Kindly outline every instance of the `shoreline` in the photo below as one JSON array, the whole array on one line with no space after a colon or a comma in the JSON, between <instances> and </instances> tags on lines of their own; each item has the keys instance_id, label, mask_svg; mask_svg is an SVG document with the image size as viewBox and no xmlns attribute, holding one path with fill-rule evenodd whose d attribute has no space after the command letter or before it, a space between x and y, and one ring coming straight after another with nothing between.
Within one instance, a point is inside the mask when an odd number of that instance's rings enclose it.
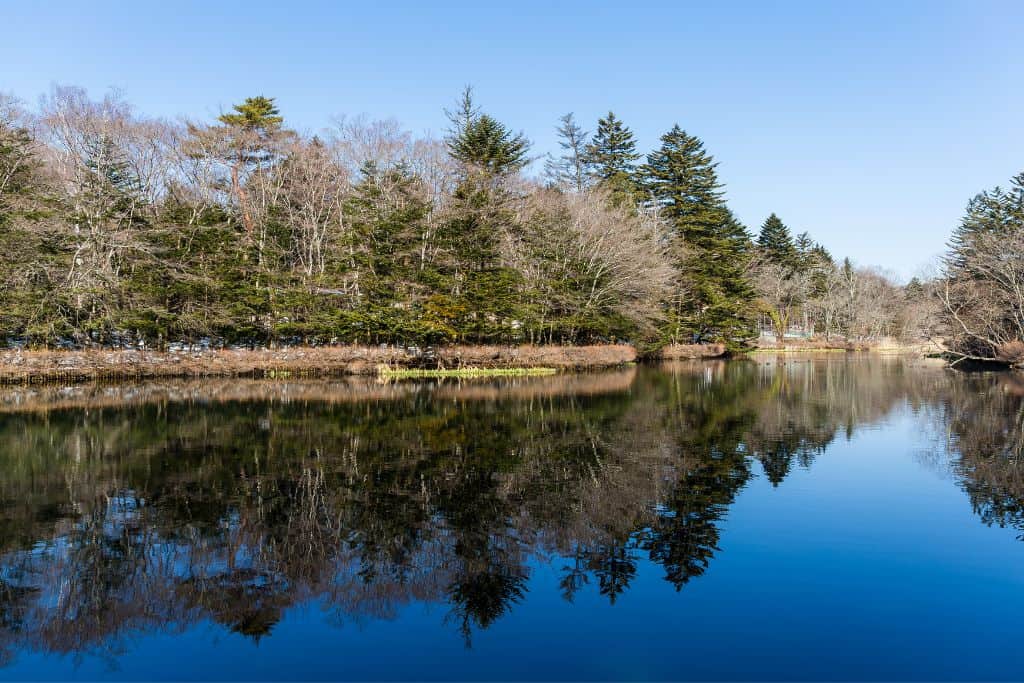
<instances>
[{"instance_id":1,"label":"shoreline","mask_svg":"<svg viewBox=\"0 0 1024 683\"><path fill-rule=\"evenodd\" d=\"M806 341L788 341L780 343L776 342L761 341L753 348L744 352L744 355L755 355L801 353L866 353L882 355L917 355L925 357L946 352L942 346L934 342L903 343L890 339L871 342L857 341L826 341L821 339Z\"/></svg>"},{"instance_id":2,"label":"shoreline","mask_svg":"<svg viewBox=\"0 0 1024 683\"><path fill-rule=\"evenodd\" d=\"M469 377L476 375L511 374L607 369L644 361L656 362L729 358L724 344L671 345L645 355L629 344L576 346L513 346L455 345L426 350L397 347L340 346L318 347L285 347L274 349L235 349L192 351L159 351L139 349L51 350L28 351L16 349L0 350L0 385L13 385L186 378L305 379L356 376L379 376L406 377L447 375ZM736 354L735 358L782 354L821 353L929 354L925 345L806 345L762 346Z\"/></svg>"},{"instance_id":3,"label":"shoreline","mask_svg":"<svg viewBox=\"0 0 1024 683\"><path fill-rule=\"evenodd\" d=\"M583 346L448 346L426 351L393 347L339 346L327 347L287 347L275 349L237 349L171 352L127 349L103 350L35 351L9 350L0 352L0 384L80 383L101 380L114 381L127 380L216 377L282 379L357 376L378 376L386 367L386 373L413 374L424 371L466 373L491 371L522 371L544 368L553 371L598 369L624 366L637 361L639 352L631 345L618 344Z\"/></svg>"}]
</instances>

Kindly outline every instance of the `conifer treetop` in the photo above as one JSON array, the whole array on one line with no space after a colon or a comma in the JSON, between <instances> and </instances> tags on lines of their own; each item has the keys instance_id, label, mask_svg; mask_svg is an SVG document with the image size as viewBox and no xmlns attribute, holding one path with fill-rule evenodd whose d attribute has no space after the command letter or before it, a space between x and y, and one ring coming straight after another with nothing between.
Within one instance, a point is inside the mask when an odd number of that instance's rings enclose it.
<instances>
[{"instance_id":1,"label":"conifer treetop","mask_svg":"<svg viewBox=\"0 0 1024 683\"><path fill-rule=\"evenodd\" d=\"M223 114L217 118L223 124L253 131L261 130L269 132L280 128L284 120L275 104L275 99L262 96L246 98L242 104L233 105L234 113Z\"/></svg>"},{"instance_id":2,"label":"conifer treetop","mask_svg":"<svg viewBox=\"0 0 1024 683\"><path fill-rule=\"evenodd\" d=\"M606 117L599 119L597 129L591 142L587 147L587 160L595 177L602 180L631 175L635 169L635 162L642 157L636 150L636 143L632 131L619 120L610 110Z\"/></svg>"},{"instance_id":3,"label":"conifer treetop","mask_svg":"<svg viewBox=\"0 0 1024 683\"><path fill-rule=\"evenodd\" d=\"M527 153L531 145L522 133L516 134L492 116L481 112L472 99L472 88L466 87L455 110L446 112L452 125L446 141L451 157L464 164L497 175L504 175L519 171L529 163Z\"/></svg>"}]
</instances>

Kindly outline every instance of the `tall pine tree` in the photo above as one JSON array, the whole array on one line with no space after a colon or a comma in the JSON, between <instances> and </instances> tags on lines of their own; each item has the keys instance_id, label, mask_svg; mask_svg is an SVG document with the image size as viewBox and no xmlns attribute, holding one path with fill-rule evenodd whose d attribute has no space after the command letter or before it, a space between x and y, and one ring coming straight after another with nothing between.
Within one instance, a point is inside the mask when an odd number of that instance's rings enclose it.
<instances>
[{"instance_id":1,"label":"tall pine tree","mask_svg":"<svg viewBox=\"0 0 1024 683\"><path fill-rule=\"evenodd\" d=\"M1024 171L1012 178L1009 190L998 187L978 194L969 202L965 215L950 239L950 253L946 260L954 267L962 263L972 250L974 242L979 235L992 234L1006 234L1024 230Z\"/></svg>"},{"instance_id":2,"label":"tall pine tree","mask_svg":"<svg viewBox=\"0 0 1024 683\"><path fill-rule=\"evenodd\" d=\"M670 341L722 341L734 349L753 336L754 292L746 273L751 245L749 235L727 207L716 171L717 164L705 150L702 142L677 126L661 137L661 146L649 155L640 173L656 207L672 228L671 237L682 276L678 295L673 305L669 335Z\"/></svg>"},{"instance_id":3,"label":"tall pine tree","mask_svg":"<svg viewBox=\"0 0 1024 683\"><path fill-rule=\"evenodd\" d=\"M258 96L247 98L241 105L234 105L233 112L221 115L218 119L224 126L230 146L231 179L232 191L238 203L247 237L251 240L255 227L246 193L243 174L269 161L272 155L268 148L272 139L281 129L283 120L273 98Z\"/></svg>"},{"instance_id":4,"label":"tall pine tree","mask_svg":"<svg viewBox=\"0 0 1024 683\"><path fill-rule=\"evenodd\" d=\"M642 157L637 151L633 132L610 111L605 118L599 119L597 129L592 140L586 149L586 158L592 177L601 185L610 191L614 204L635 204L642 196L636 178L636 162Z\"/></svg>"},{"instance_id":5,"label":"tall pine tree","mask_svg":"<svg viewBox=\"0 0 1024 683\"><path fill-rule=\"evenodd\" d=\"M789 229L776 214L772 213L761 226L757 241L758 246L769 260L782 266L796 266L798 252Z\"/></svg>"},{"instance_id":6,"label":"tall pine tree","mask_svg":"<svg viewBox=\"0 0 1024 683\"><path fill-rule=\"evenodd\" d=\"M514 134L506 126L487 114L480 112L473 102L471 89L466 88L455 112L449 112L452 127L446 141L450 155L462 165L462 177L453 195L448 218L439 229L438 238L443 254L440 260L439 276L434 285L436 294L426 303L424 321L432 329L440 330L450 338L498 340L512 333L512 325L519 302L519 274L502 259L503 237L513 230L514 214L510 206L511 196L504 181L527 165L529 142L520 134Z\"/></svg>"},{"instance_id":7,"label":"tall pine tree","mask_svg":"<svg viewBox=\"0 0 1024 683\"><path fill-rule=\"evenodd\" d=\"M516 134L490 115L480 112L473 101L471 88L466 87L456 110L447 113L453 125L446 141L450 153L453 158L472 169L496 176L506 175L521 170L529 161L527 154L530 144L522 134Z\"/></svg>"}]
</instances>

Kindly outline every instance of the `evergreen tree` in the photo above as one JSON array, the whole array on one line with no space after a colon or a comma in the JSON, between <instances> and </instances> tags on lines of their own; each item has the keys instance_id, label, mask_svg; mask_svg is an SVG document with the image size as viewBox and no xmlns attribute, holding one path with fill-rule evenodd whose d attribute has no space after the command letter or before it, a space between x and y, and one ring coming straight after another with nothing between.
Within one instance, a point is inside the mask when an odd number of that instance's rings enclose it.
<instances>
[{"instance_id":1,"label":"evergreen tree","mask_svg":"<svg viewBox=\"0 0 1024 683\"><path fill-rule=\"evenodd\" d=\"M963 220L951 239L949 251L945 259L946 270L941 297L949 333L950 348L964 357L979 359L995 359L1017 367L1024 367L1024 306L1021 295L1021 283L1024 279L1024 172L1014 177L1008 190L997 188L977 195L969 204Z\"/></svg>"},{"instance_id":2,"label":"evergreen tree","mask_svg":"<svg viewBox=\"0 0 1024 683\"><path fill-rule=\"evenodd\" d=\"M998 187L978 194L969 203L965 214L950 240L950 252L946 260L952 265L962 264L971 252L977 236L988 234L1007 234L1024 231L1024 171L1013 178L1008 190Z\"/></svg>"},{"instance_id":3,"label":"evergreen tree","mask_svg":"<svg viewBox=\"0 0 1024 683\"><path fill-rule=\"evenodd\" d=\"M797 250L788 227L780 220L776 214L772 213L765 221L760 230L757 241L758 246L770 260L778 264L788 266L794 266L797 259Z\"/></svg>"},{"instance_id":4,"label":"evergreen tree","mask_svg":"<svg viewBox=\"0 0 1024 683\"><path fill-rule=\"evenodd\" d=\"M830 252L822 245L816 242L809 253L817 262L823 266L830 266L834 265L834 260Z\"/></svg>"},{"instance_id":5,"label":"evergreen tree","mask_svg":"<svg viewBox=\"0 0 1024 683\"><path fill-rule=\"evenodd\" d=\"M13 202L13 197L26 192L30 187L40 164L35 154L35 143L29 131L15 120L13 113L6 115L2 108L4 103L0 99L0 224L4 219L4 206Z\"/></svg>"},{"instance_id":6,"label":"evergreen tree","mask_svg":"<svg viewBox=\"0 0 1024 683\"><path fill-rule=\"evenodd\" d=\"M683 278L673 312L674 323L669 336L674 341L686 341L691 336L703 341L720 341L736 346L753 334L753 288L745 273L751 245L749 235L727 207L716 172L716 164L699 139L685 133L678 125L661 137L661 147L650 154L640 172L658 210L672 228L672 237Z\"/></svg>"},{"instance_id":7,"label":"evergreen tree","mask_svg":"<svg viewBox=\"0 0 1024 683\"><path fill-rule=\"evenodd\" d=\"M37 143L28 129L20 120L20 111L0 94L0 251L3 255L0 264L0 346L10 337L25 337L33 341L52 337L57 329L65 333L61 308L62 283L51 279L54 263L66 257L50 241L39 223L50 211L46 201L49 191L41 173L43 164L37 153Z\"/></svg>"},{"instance_id":8,"label":"evergreen tree","mask_svg":"<svg viewBox=\"0 0 1024 683\"><path fill-rule=\"evenodd\" d=\"M808 232L804 231L797 236L794 243L801 262L805 263L808 256L815 245Z\"/></svg>"},{"instance_id":9,"label":"evergreen tree","mask_svg":"<svg viewBox=\"0 0 1024 683\"><path fill-rule=\"evenodd\" d=\"M137 209L139 203L143 201L141 181L131 168L122 151L117 148L108 136L99 136L88 143L86 152L88 156L84 161L85 165L92 173L87 175L88 180L84 188L86 215L79 218L84 222L94 221L100 219L111 219L128 224L139 221L141 217Z\"/></svg>"},{"instance_id":10,"label":"evergreen tree","mask_svg":"<svg viewBox=\"0 0 1024 683\"><path fill-rule=\"evenodd\" d=\"M456 111L447 113L453 125L446 142L451 156L468 167L473 168L494 176L502 176L518 172L529 162L527 155L529 143L522 134L514 134L505 126L488 114L480 112L473 102L471 88L466 87Z\"/></svg>"},{"instance_id":11,"label":"evergreen tree","mask_svg":"<svg viewBox=\"0 0 1024 683\"><path fill-rule=\"evenodd\" d=\"M676 127L664 136L639 173L633 134L611 113L591 140L569 114L559 122L562 154L549 168L558 190L513 181L527 162L527 140L477 109L467 89L454 113L447 143L458 169L437 156L438 145L413 139L390 127L346 128L332 144L288 131L272 97L250 97L208 126L190 126L139 117L115 97L93 102L80 89L57 89L37 119L0 96L0 273L0 337L46 343L67 339L116 344L129 339L160 343L206 337L228 343L345 341L352 342L540 341L574 343L620 339L722 340L734 347L746 337L754 302L746 273L753 244L726 204L713 160L700 141ZM764 259L752 274L767 302L772 276L787 307L819 317L819 329L877 335L896 324L866 314L870 300L903 299L878 275L832 265L829 253L805 234L795 239L774 213L760 230L759 248L785 258L795 253L795 265L780 268ZM1022 317L992 274L1017 263L1024 226L1023 175L1011 187L977 196L956 235L948 266L960 317L985 310L1002 331ZM959 347L975 355L988 351L970 343ZM615 577L628 566L611 557ZM649 198L640 204L639 177ZM916 284L907 296L923 296Z\"/></svg>"},{"instance_id":12,"label":"evergreen tree","mask_svg":"<svg viewBox=\"0 0 1024 683\"><path fill-rule=\"evenodd\" d=\"M806 231L797 236L794 244L796 253L795 258L795 268L801 272L807 272L813 270L820 270L834 264L830 253L825 248L810 237Z\"/></svg>"},{"instance_id":13,"label":"evergreen tree","mask_svg":"<svg viewBox=\"0 0 1024 683\"><path fill-rule=\"evenodd\" d=\"M420 267L419 246L429 205L423 198L416 178L403 166L381 170L376 164L368 163L361 170L362 177L346 207L346 216L351 229L351 243L341 247L352 255L350 259L358 278L359 306L353 317L354 330L374 341L395 339L416 340L420 335L414 316L421 307L424 282L430 280L432 273Z\"/></svg>"},{"instance_id":14,"label":"evergreen tree","mask_svg":"<svg viewBox=\"0 0 1024 683\"><path fill-rule=\"evenodd\" d=\"M556 128L559 138L559 145L563 152L558 158L549 157L545 166L545 174L553 185L557 187L567 187L581 193L588 185L589 165L586 148L586 140L589 132L584 131L575 120L572 113L568 113L560 119L561 125Z\"/></svg>"},{"instance_id":15,"label":"evergreen tree","mask_svg":"<svg viewBox=\"0 0 1024 683\"><path fill-rule=\"evenodd\" d=\"M636 162L642 157L636 150L636 144L632 131L617 118L613 112L609 112L607 117L599 119L597 129L591 142L587 147L588 160L592 167L594 176L604 181L620 176L632 176L635 170Z\"/></svg>"},{"instance_id":16,"label":"evergreen tree","mask_svg":"<svg viewBox=\"0 0 1024 683\"><path fill-rule=\"evenodd\" d=\"M217 118L223 124L266 135L280 128L284 120L275 103L275 98L269 98L262 95L245 99L242 104L233 106L234 112L221 115Z\"/></svg>"},{"instance_id":17,"label":"evergreen tree","mask_svg":"<svg viewBox=\"0 0 1024 683\"><path fill-rule=\"evenodd\" d=\"M452 195L449 217L439 228L437 237L440 250L436 263L436 277L432 283L435 294L427 301L424 319L425 325L448 339L497 341L508 337L520 303L518 288L520 280L519 274L505 263L502 257L503 234L517 231L505 192L499 188L493 188L485 182L477 182L471 177L461 183Z\"/></svg>"},{"instance_id":18,"label":"evergreen tree","mask_svg":"<svg viewBox=\"0 0 1024 683\"><path fill-rule=\"evenodd\" d=\"M641 198L640 189L636 179L636 162L642 157L637 151L633 132L610 111L605 118L599 119L597 129L591 142L586 148L586 160L593 178L610 190L615 204L637 203Z\"/></svg>"},{"instance_id":19,"label":"evergreen tree","mask_svg":"<svg viewBox=\"0 0 1024 683\"><path fill-rule=\"evenodd\" d=\"M234 113L223 114L217 119L222 123L229 148L228 160L231 165L231 184L240 208L247 237L251 239L255 228L254 219L249 208L244 185L244 174L273 160L272 143L282 129L283 120L273 98L258 96L248 98L241 104L233 106Z\"/></svg>"},{"instance_id":20,"label":"evergreen tree","mask_svg":"<svg viewBox=\"0 0 1024 683\"><path fill-rule=\"evenodd\" d=\"M502 251L505 235L519 231L515 227L510 194L504 181L528 164L527 152L530 144L521 134L514 134L495 118L480 112L473 102L471 88L466 88L456 110L448 113L453 126L446 141L451 156L463 165L463 175L452 196L448 218L438 230L438 241L441 246L434 294L425 306L424 325L451 339L497 340L509 338L519 305L519 274L504 261Z\"/></svg>"}]
</instances>

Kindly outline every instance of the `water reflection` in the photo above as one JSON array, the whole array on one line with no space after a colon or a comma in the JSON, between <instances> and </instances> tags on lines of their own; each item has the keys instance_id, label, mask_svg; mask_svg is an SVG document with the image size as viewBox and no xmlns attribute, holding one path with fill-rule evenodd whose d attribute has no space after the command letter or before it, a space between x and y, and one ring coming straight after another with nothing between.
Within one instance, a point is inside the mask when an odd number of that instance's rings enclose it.
<instances>
[{"instance_id":1,"label":"water reflection","mask_svg":"<svg viewBox=\"0 0 1024 683\"><path fill-rule=\"evenodd\" d=\"M974 377L969 381L951 382L948 395L940 402L941 423L947 430L950 451L954 454L952 466L969 498L974 511L985 524L1017 529L1024 541L1024 422L1024 380L1018 375L1006 373L994 380L990 377Z\"/></svg>"},{"instance_id":2,"label":"water reflection","mask_svg":"<svg viewBox=\"0 0 1024 683\"><path fill-rule=\"evenodd\" d=\"M682 364L609 373L464 384L345 382L176 382L128 387L26 388L0 391L0 621L0 658L12 658L21 650L117 655L133 633L184 630L205 619L257 640L270 634L289 607L314 601L326 606L336 623L395 618L406 605L424 603L442 606L443 622L467 641L530 599L532 559L554 558L561 594L568 602L591 590L612 604L630 590L641 562L655 563L675 591L707 572L719 551L723 523L737 495L752 478L763 476L777 487L797 468L810 468L832 442L873 425L904 405L948 437L945 455L981 522L1024 530L1024 478L1020 472L1024 419L1024 383L1010 375L965 375L892 358L867 361L801 359Z\"/></svg>"}]
</instances>

